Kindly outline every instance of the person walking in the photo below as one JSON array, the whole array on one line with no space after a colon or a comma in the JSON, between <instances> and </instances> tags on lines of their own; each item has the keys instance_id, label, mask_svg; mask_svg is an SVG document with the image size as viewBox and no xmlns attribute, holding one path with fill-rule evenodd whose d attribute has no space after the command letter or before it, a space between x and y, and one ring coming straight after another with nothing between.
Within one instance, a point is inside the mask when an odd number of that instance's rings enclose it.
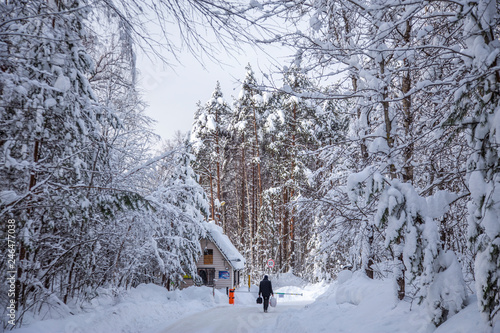
<instances>
[{"instance_id":1,"label":"person walking","mask_svg":"<svg viewBox=\"0 0 500 333\"><path fill-rule=\"evenodd\" d=\"M264 277L259 286L259 296L261 296L262 294L263 300L263 304L264 312L269 312L267 311L269 304L269 299L271 295L274 296L271 281L269 280L267 275L264 275Z\"/></svg>"}]
</instances>

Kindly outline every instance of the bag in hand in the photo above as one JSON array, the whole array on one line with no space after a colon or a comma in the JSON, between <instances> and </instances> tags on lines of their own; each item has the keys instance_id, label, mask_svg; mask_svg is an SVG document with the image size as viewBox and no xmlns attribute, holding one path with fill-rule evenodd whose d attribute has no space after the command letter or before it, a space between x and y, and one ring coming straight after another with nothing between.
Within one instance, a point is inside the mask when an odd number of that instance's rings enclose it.
<instances>
[{"instance_id":1,"label":"bag in hand","mask_svg":"<svg viewBox=\"0 0 500 333\"><path fill-rule=\"evenodd\" d=\"M256 301L258 305L259 304L262 304L263 300L262 297L259 296Z\"/></svg>"},{"instance_id":2,"label":"bag in hand","mask_svg":"<svg viewBox=\"0 0 500 333\"><path fill-rule=\"evenodd\" d=\"M277 299L275 297L271 297L273 298L270 298L270 303L271 307L276 307L277 303Z\"/></svg>"}]
</instances>

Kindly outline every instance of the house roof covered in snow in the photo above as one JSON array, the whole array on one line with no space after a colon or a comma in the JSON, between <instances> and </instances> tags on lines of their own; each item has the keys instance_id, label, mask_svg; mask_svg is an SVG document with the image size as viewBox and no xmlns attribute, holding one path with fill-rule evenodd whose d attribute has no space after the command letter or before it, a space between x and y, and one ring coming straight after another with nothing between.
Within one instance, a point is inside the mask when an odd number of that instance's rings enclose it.
<instances>
[{"instance_id":1,"label":"house roof covered in snow","mask_svg":"<svg viewBox=\"0 0 500 333\"><path fill-rule=\"evenodd\" d=\"M227 235L223 234L223 231L221 227L212 222L204 223L204 225L207 233L207 237L216 245L224 257L231 265L235 270L240 270L244 269L245 264L245 260L229 239Z\"/></svg>"}]
</instances>

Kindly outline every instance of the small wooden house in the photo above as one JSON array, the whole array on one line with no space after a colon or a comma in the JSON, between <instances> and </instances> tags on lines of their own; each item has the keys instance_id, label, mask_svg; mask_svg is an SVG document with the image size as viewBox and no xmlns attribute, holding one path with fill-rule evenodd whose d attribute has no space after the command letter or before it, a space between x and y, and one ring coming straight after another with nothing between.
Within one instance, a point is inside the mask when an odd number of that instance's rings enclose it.
<instances>
[{"instance_id":1,"label":"small wooden house","mask_svg":"<svg viewBox=\"0 0 500 333\"><path fill-rule=\"evenodd\" d=\"M197 272L202 281L203 285L212 286L218 289L225 288L233 289L240 285L241 280L241 272L244 268L245 264L245 259L238 251L231 242L227 236L222 233L222 228L212 223L205 223L206 233L206 237L201 239L200 243L203 255L199 259L197 263ZM194 284L193 279L189 277L185 277L184 281L186 287Z\"/></svg>"}]
</instances>

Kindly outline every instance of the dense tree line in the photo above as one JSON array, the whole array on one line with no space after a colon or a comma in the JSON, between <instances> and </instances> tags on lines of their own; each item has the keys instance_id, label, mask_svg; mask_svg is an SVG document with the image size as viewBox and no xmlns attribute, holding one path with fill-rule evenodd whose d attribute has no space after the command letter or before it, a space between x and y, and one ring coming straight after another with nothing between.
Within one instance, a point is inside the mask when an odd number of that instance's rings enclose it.
<instances>
[{"instance_id":1,"label":"dense tree line","mask_svg":"<svg viewBox=\"0 0 500 333\"><path fill-rule=\"evenodd\" d=\"M253 70L248 64L240 93L234 100L231 107L224 99L218 82L211 99L203 105L199 103L191 135L191 141L196 158L194 166L200 176L200 182L210 196L211 216L226 231L247 255L249 270L256 275L264 271L266 258L276 258L281 272L295 267L297 262L305 262L306 249L303 242L296 239L307 239L310 219L304 215L302 223L296 223L300 213L294 203L301 193L309 188L306 171L314 168L315 161L307 154L318 147L319 139L314 134L321 121L315 111L316 102L310 102L285 93L266 92L256 80ZM297 68L291 68L285 77L285 83L298 89L309 83ZM324 140L328 137L323 132Z\"/></svg>"},{"instance_id":2,"label":"dense tree line","mask_svg":"<svg viewBox=\"0 0 500 333\"><path fill-rule=\"evenodd\" d=\"M320 1L266 1L261 8L265 18L280 16L283 21L296 27L265 42L279 42L297 49L293 65L283 71L284 80L279 89L270 90L257 82L249 67L228 119L215 125L214 130L224 134L225 154L217 154L217 165L224 165L224 172L213 184L201 179L205 189L215 188L225 202L223 220L212 214L246 254L251 272L257 276L264 271L266 258L277 258L277 271L292 271L310 280L330 278L344 266L364 271L368 277L392 276L397 284L396 299L413 298L428 309L430 322L439 325L464 306L468 288L477 294L484 318L493 324L500 308L499 250L498 140L499 44L499 3L489 0L473 2L449 1L418 2L324 0ZM209 156L213 146L206 144L196 150L197 164L210 165ZM199 122L193 131L195 144L202 139L197 133L208 125ZM198 114L208 120L207 105L201 105Z\"/></svg>"}]
</instances>

